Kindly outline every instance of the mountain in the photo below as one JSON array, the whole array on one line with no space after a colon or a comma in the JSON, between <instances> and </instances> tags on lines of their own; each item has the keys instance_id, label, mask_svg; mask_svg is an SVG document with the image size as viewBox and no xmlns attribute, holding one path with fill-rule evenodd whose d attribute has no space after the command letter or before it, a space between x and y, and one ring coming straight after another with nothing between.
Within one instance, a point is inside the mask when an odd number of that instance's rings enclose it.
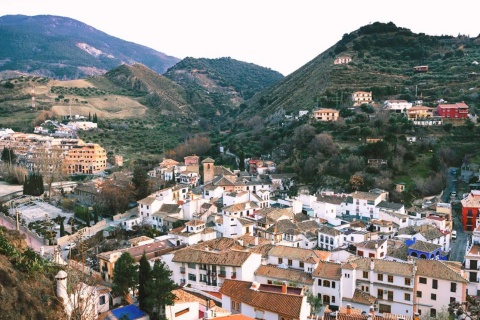
<instances>
[{"instance_id":1,"label":"mountain","mask_svg":"<svg viewBox=\"0 0 480 320\"><path fill-rule=\"evenodd\" d=\"M164 75L184 87L187 93L187 100L191 107L200 115L207 118L211 118L217 116L224 116L227 112L235 113L240 105L250 98L256 93L284 78L279 72L253 64L240 61L227 57L215 59L198 59L187 57L168 70Z\"/></svg>"},{"instance_id":2,"label":"mountain","mask_svg":"<svg viewBox=\"0 0 480 320\"><path fill-rule=\"evenodd\" d=\"M34 16L16 15L7 15L0 17L0 72L14 71L59 79L71 79L84 78L88 76L102 74L122 64L140 63L159 73L163 73L180 60L144 46L122 40L107 34L76 20L64 17L45 15Z\"/></svg>"},{"instance_id":3,"label":"mountain","mask_svg":"<svg viewBox=\"0 0 480 320\"><path fill-rule=\"evenodd\" d=\"M463 100L474 107L478 107L478 82L480 75L480 39L463 36L430 36L422 33L416 34L407 29L399 27L392 23L384 23L376 22L344 35L342 39L302 67L264 91L259 93L248 102L248 106L239 117L247 119L255 113L264 117L279 111L287 113L296 113L300 110L311 110L321 107L341 108L351 106L350 97L353 91L372 91L374 100L378 102L387 99L423 100L428 103L434 103L438 98L454 102ZM334 59L340 56L350 56L353 60L348 64L334 64ZM430 70L426 73L414 73L413 66L428 65Z\"/></svg>"}]
</instances>

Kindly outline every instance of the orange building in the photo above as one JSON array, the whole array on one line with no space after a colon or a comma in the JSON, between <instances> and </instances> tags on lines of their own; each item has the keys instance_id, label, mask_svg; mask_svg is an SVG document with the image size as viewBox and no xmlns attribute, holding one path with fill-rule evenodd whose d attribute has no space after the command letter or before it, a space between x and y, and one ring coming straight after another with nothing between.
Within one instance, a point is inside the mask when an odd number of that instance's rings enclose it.
<instances>
[{"instance_id":1,"label":"orange building","mask_svg":"<svg viewBox=\"0 0 480 320\"><path fill-rule=\"evenodd\" d=\"M66 174L93 174L99 171L106 169L107 158L105 149L104 149L97 144L90 143L82 145L75 146L69 150L63 161L62 166L62 171Z\"/></svg>"}]
</instances>

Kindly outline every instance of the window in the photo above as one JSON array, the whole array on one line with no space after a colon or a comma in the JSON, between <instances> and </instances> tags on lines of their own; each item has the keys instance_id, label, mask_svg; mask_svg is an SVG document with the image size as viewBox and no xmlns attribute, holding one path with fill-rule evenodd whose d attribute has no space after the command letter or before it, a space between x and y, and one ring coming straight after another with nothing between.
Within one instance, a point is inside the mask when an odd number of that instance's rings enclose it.
<instances>
[{"instance_id":1,"label":"window","mask_svg":"<svg viewBox=\"0 0 480 320\"><path fill-rule=\"evenodd\" d=\"M388 291L388 299L389 301L393 301L393 291Z\"/></svg>"},{"instance_id":2,"label":"window","mask_svg":"<svg viewBox=\"0 0 480 320\"><path fill-rule=\"evenodd\" d=\"M404 300L406 301L410 301L411 300L411 296L410 293L405 293L404 296Z\"/></svg>"},{"instance_id":3,"label":"window","mask_svg":"<svg viewBox=\"0 0 480 320\"><path fill-rule=\"evenodd\" d=\"M335 298L336 300L335 296L332 296L331 298L331 302L334 303L335 303Z\"/></svg>"},{"instance_id":4,"label":"window","mask_svg":"<svg viewBox=\"0 0 480 320\"><path fill-rule=\"evenodd\" d=\"M301 261L300 260L299 265L302 269L304 267L304 263L305 262Z\"/></svg>"},{"instance_id":5,"label":"window","mask_svg":"<svg viewBox=\"0 0 480 320\"><path fill-rule=\"evenodd\" d=\"M426 284L427 283L427 279L423 277L420 277L419 279L419 283Z\"/></svg>"},{"instance_id":6,"label":"window","mask_svg":"<svg viewBox=\"0 0 480 320\"><path fill-rule=\"evenodd\" d=\"M188 275L188 279L194 281L196 281L196 275L194 274L189 273Z\"/></svg>"},{"instance_id":7,"label":"window","mask_svg":"<svg viewBox=\"0 0 480 320\"><path fill-rule=\"evenodd\" d=\"M411 279L409 278L405 278L405 285L410 286L411 284Z\"/></svg>"},{"instance_id":8,"label":"window","mask_svg":"<svg viewBox=\"0 0 480 320\"><path fill-rule=\"evenodd\" d=\"M331 287L334 288L336 287L336 284L333 280L331 283Z\"/></svg>"},{"instance_id":9,"label":"window","mask_svg":"<svg viewBox=\"0 0 480 320\"><path fill-rule=\"evenodd\" d=\"M383 281L383 274L378 274L377 277L378 281Z\"/></svg>"},{"instance_id":10,"label":"window","mask_svg":"<svg viewBox=\"0 0 480 320\"><path fill-rule=\"evenodd\" d=\"M450 297L450 303L454 303L456 301L455 297Z\"/></svg>"},{"instance_id":11,"label":"window","mask_svg":"<svg viewBox=\"0 0 480 320\"><path fill-rule=\"evenodd\" d=\"M378 289L377 292L377 296L379 299L383 299L383 289Z\"/></svg>"},{"instance_id":12,"label":"window","mask_svg":"<svg viewBox=\"0 0 480 320\"><path fill-rule=\"evenodd\" d=\"M456 283L453 283L452 281L450 291L452 292L456 292Z\"/></svg>"},{"instance_id":13,"label":"window","mask_svg":"<svg viewBox=\"0 0 480 320\"><path fill-rule=\"evenodd\" d=\"M417 297L420 298L422 297L422 291L417 291Z\"/></svg>"},{"instance_id":14,"label":"window","mask_svg":"<svg viewBox=\"0 0 480 320\"><path fill-rule=\"evenodd\" d=\"M196 264L194 263L188 263L188 268L192 269L196 269Z\"/></svg>"},{"instance_id":15,"label":"window","mask_svg":"<svg viewBox=\"0 0 480 320\"><path fill-rule=\"evenodd\" d=\"M291 259L288 259L288 265L291 266L292 266L293 263Z\"/></svg>"},{"instance_id":16,"label":"window","mask_svg":"<svg viewBox=\"0 0 480 320\"><path fill-rule=\"evenodd\" d=\"M283 258L278 258L278 264L282 264L283 262Z\"/></svg>"},{"instance_id":17,"label":"window","mask_svg":"<svg viewBox=\"0 0 480 320\"><path fill-rule=\"evenodd\" d=\"M330 287L330 281L326 280L324 280L323 283L323 287Z\"/></svg>"},{"instance_id":18,"label":"window","mask_svg":"<svg viewBox=\"0 0 480 320\"><path fill-rule=\"evenodd\" d=\"M368 272L367 271L363 271L363 278L368 279Z\"/></svg>"},{"instance_id":19,"label":"window","mask_svg":"<svg viewBox=\"0 0 480 320\"><path fill-rule=\"evenodd\" d=\"M388 280L386 280L390 283L393 283L393 275L388 275Z\"/></svg>"},{"instance_id":20,"label":"window","mask_svg":"<svg viewBox=\"0 0 480 320\"><path fill-rule=\"evenodd\" d=\"M358 250L357 253L358 256L363 257L364 256L364 252L360 250Z\"/></svg>"},{"instance_id":21,"label":"window","mask_svg":"<svg viewBox=\"0 0 480 320\"><path fill-rule=\"evenodd\" d=\"M99 305L105 305L106 301L105 295L103 295L99 297Z\"/></svg>"},{"instance_id":22,"label":"window","mask_svg":"<svg viewBox=\"0 0 480 320\"><path fill-rule=\"evenodd\" d=\"M431 296L431 300L436 300L436 294L433 294L432 292Z\"/></svg>"},{"instance_id":23,"label":"window","mask_svg":"<svg viewBox=\"0 0 480 320\"><path fill-rule=\"evenodd\" d=\"M438 281L437 279L433 279L432 282L432 288L434 289L438 289Z\"/></svg>"},{"instance_id":24,"label":"window","mask_svg":"<svg viewBox=\"0 0 480 320\"><path fill-rule=\"evenodd\" d=\"M436 309L432 308L431 310L430 308L430 317L435 318L436 318Z\"/></svg>"}]
</instances>

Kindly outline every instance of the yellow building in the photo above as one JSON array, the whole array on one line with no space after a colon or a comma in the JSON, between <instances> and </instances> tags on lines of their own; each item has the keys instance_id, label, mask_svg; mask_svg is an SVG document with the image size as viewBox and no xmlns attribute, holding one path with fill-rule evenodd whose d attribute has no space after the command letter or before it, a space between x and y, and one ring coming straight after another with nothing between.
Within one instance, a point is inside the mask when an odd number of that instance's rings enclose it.
<instances>
[{"instance_id":1,"label":"yellow building","mask_svg":"<svg viewBox=\"0 0 480 320\"><path fill-rule=\"evenodd\" d=\"M407 110L407 116L409 120L427 119L433 116L433 108L422 106L416 106Z\"/></svg>"},{"instance_id":2,"label":"yellow building","mask_svg":"<svg viewBox=\"0 0 480 320\"><path fill-rule=\"evenodd\" d=\"M314 111L314 117L316 120L325 121L337 121L339 116L339 112L338 110L330 109L320 109Z\"/></svg>"},{"instance_id":3,"label":"yellow building","mask_svg":"<svg viewBox=\"0 0 480 320\"><path fill-rule=\"evenodd\" d=\"M104 149L97 144L90 143L82 145L75 146L69 150L62 164L62 169L65 174L93 174L99 171L106 169L107 158L105 149Z\"/></svg>"},{"instance_id":4,"label":"yellow building","mask_svg":"<svg viewBox=\"0 0 480 320\"><path fill-rule=\"evenodd\" d=\"M373 103L372 92L357 91L352 94L352 98L353 104L354 107L359 106L360 106L363 104L371 104Z\"/></svg>"}]
</instances>

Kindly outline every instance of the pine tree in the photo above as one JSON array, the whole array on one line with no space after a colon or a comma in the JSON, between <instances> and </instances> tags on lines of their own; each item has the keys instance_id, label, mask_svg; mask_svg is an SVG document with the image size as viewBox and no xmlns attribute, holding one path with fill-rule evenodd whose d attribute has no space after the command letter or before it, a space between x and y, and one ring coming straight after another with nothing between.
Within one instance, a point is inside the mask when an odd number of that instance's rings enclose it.
<instances>
[{"instance_id":1,"label":"pine tree","mask_svg":"<svg viewBox=\"0 0 480 320\"><path fill-rule=\"evenodd\" d=\"M144 252L140 260L139 269L138 294L139 308L145 312L150 313L151 309L147 302L147 296L146 287L151 278L150 274L151 272L151 268L149 263Z\"/></svg>"},{"instance_id":2,"label":"pine tree","mask_svg":"<svg viewBox=\"0 0 480 320\"><path fill-rule=\"evenodd\" d=\"M88 120L90 123L92 120L91 114L89 111Z\"/></svg>"},{"instance_id":3,"label":"pine tree","mask_svg":"<svg viewBox=\"0 0 480 320\"><path fill-rule=\"evenodd\" d=\"M94 217L94 221L95 225L97 222L98 224L99 218L97 210L94 210L94 215L93 219Z\"/></svg>"},{"instance_id":4,"label":"pine tree","mask_svg":"<svg viewBox=\"0 0 480 320\"><path fill-rule=\"evenodd\" d=\"M147 299L147 304L156 310L157 314L150 319L160 319L159 311L166 305L173 305L176 297L172 291L176 288L176 284L171 280L172 271L166 266L164 262L160 260L156 260L154 264L153 268L151 272L151 278L146 287Z\"/></svg>"},{"instance_id":5,"label":"pine tree","mask_svg":"<svg viewBox=\"0 0 480 320\"><path fill-rule=\"evenodd\" d=\"M30 174L25 178L25 180L23 188L23 194L26 195L39 196L43 194L44 193L44 189L43 176L40 174L35 172Z\"/></svg>"},{"instance_id":6,"label":"pine tree","mask_svg":"<svg viewBox=\"0 0 480 320\"><path fill-rule=\"evenodd\" d=\"M61 237L65 236L64 220L62 219L61 218L60 229L60 235Z\"/></svg>"},{"instance_id":7,"label":"pine tree","mask_svg":"<svg viewBox=\"0 0 480 320\"><path fill-rule=\"evenodd\" d=\"M132 290L136 287L138 280L138 272L137 267L133 258L128 252L124 252L119 258L115 264L113 275L113 282L112 293L118 296L122 296L124 300L131 290Z\"/></svg>"},{"instance_id":8,"label":"pine tree","mask_svg":"<svg viewBox=\"0 0 480 320\"><path fill-rule=\"evenodd\" d=\"M93 118L93 123L97 123L98 121L97 115L98 114L94 113Z\"/></svg>"}]
</instances>

